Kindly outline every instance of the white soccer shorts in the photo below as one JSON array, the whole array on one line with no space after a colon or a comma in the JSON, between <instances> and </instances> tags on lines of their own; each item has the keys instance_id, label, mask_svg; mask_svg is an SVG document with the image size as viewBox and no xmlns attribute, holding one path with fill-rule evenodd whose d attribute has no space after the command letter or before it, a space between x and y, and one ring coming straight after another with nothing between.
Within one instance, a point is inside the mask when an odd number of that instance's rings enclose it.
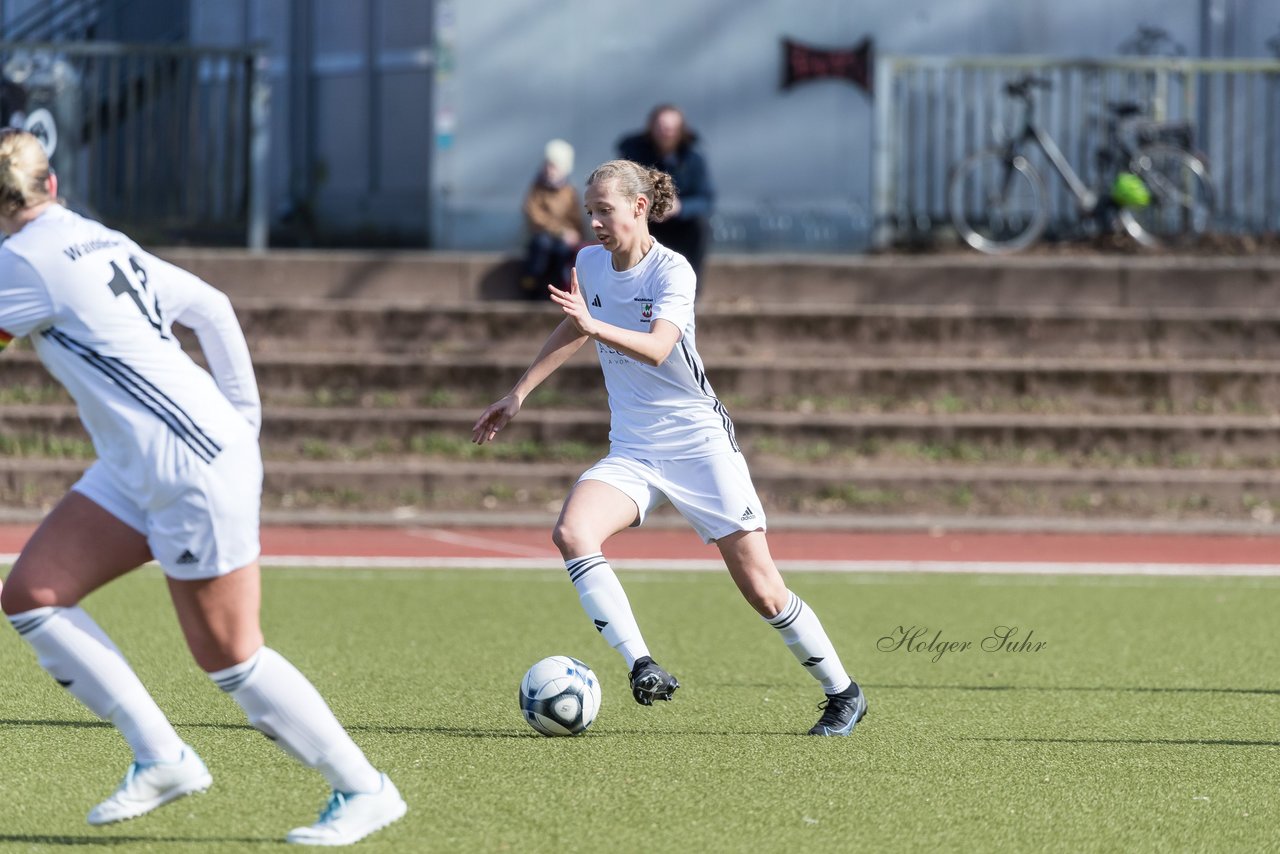
<instances>
[{"instance_id":1,"label":"white soccer shorts","mask_svg":"<svg viewBox=\"0 0 1280 854\"><path fill-rule=\"evenodd\" d=\"M614 454L599 461L580 476L579 481L594 480L609 484L623 492L635 502L639 513L635 527L642 524L649 513L667 499L708 544L737 531L766 530L766 517L743 455L737 451L689 459L645 461Z\"/></svg>"},{"instance_id":2,"label":"white soccer shorts","mask_svg":"<svg viewBox=\"0 0 1280 854\"><path fill-rule=\"evenodd\" d=\"M150 549L167 576L179 580L201 580L225 575L254 561L260 555L259 530L263 468L256 438L235 443L221 450L211 464L191 458L184 477L171 478L144 497L128 489L102 461L95 462L72 488L145 536Z\"/></svg>"}]
</instances>

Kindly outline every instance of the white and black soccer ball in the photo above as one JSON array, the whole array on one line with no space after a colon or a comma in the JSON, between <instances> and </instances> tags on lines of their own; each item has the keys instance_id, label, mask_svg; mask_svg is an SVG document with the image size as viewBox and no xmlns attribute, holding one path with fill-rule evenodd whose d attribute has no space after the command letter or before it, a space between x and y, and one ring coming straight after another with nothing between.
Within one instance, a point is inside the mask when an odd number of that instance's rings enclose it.
<instances>
[{"instance_id":1,"label":"white and black soccer ball","mask_svg":"<svg viewBox=\"0 0 1280 854\"><path fill-rule=\"evenodd\" d=\"M599 682L592 670L583 662L569 656L551 656L538 661L525 674L520 687L520 707L525 720L539 733L549 736L569 736L579 734L586 730L595 719L600 707L601 693Z\"/></svg>"}]
</instances>

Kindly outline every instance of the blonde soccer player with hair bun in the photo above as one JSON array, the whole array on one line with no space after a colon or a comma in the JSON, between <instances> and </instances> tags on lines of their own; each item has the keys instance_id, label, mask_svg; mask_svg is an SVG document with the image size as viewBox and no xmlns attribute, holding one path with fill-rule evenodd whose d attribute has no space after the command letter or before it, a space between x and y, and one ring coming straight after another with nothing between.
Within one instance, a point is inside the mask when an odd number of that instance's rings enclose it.
<instances>
[{"instance_id":1,"label":"blonde soccer player with hair bun","mask_svg":"<svg viewBox=\"0 0 1280 854\"><path fill-rule=\"evenodd\" d=\"M696 347L694 314L695 274L685 258L654 240L647 224L670 210L676 197L670 176L625 159L601 164L586 181L585 206L599 244L580 250L569 289L548 288L564 317L513 390L485 410L473 427L473 442L490 442L519 411L530 393L588 341L594 343L604 375L611 411L610 452L582 475L568 495L552 536L589 619L627 663L633 696L642 706L670 699L680 683L652 659L622 587L601 551L606 541L618 531L641 524L652 509L669 500L706 542L716 544L736 585L751 606L773 627L826 694L821 717L808 733L821 736L848 735L867 710L866 697L846 672L820 621L806 603L787 588L768 550L764 511L737 443L732 420L712 389Z\"/></svg>"},{"instance_id":2,"label":"blonde soccer player with hair bun","mask_svg":"<svg viewBox=\"0 0 1280 854\"><path fill-rule=\"evenodd\" d=\"M180 797L208 789L213 777L194 749L177 734L119 650L79 603L86 595L154 558L162 567L186 643L199 666L242 707L250 723L300 762L322 773L334 790L318 822L289 832L287 842L335 846L354 842L403 816L406 806L391 780L372 766L309 681L281 655L265 645L260 626L259 514L262 474L258 437L262 413L247 344L227 297L196 277L144 251L127 236L65 209L57 200L57 182L38 140L26 131L0 130L0 230L8 237L0 248L0 328L3 340L27 336L46 369L71 393L99 458L46 517L17 559L0 592L0 607L46 671L89 709L115 726L133 751L133 761L116 791L88 814L89 824L104 825L140 816ZM171 328L176 322L194 329L209 366L208 373L184 354Z\"/></svg>"}]
</instances>

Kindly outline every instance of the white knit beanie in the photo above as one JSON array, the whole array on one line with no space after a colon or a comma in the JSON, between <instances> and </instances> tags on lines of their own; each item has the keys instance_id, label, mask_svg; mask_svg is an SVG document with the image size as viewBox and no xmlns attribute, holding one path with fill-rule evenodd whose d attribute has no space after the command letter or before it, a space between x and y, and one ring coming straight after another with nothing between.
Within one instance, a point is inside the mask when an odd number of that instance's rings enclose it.
<instances>
[{"instance_id":1,"label":"white knit beanie","mask_svg":"<svg viewBox=\"0 0 1280 854\"><path fill-rule=\"evenodd\" d=\"M574 147L566 141L561 139L554 139L547 143L545 150L545 159L552 164L563 174L567 176L573 171L574 161Z\"/></svg>"}]
</instances>

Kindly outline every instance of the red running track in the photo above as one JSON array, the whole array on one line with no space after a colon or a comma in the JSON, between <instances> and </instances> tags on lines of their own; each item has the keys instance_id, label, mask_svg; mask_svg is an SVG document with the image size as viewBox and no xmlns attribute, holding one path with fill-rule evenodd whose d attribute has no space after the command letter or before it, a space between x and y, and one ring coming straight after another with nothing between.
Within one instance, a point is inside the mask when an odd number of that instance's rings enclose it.
<instances>
[{"instance_id":1,"label":"red running track","mask_svg":"<svg viewBox=\"0 0 1280 854\"><path fill-rule=\"evenodd\" d=\"M772 531L768 537L774 557L781 561L928 561L975 562L1280 565L1280 536L1220 536L1168 534L1116 535L1009 533L848 532ZM556 559L548 529L514 528L346 528L266 527L261 533L264 556L435 558L545 558ZM692 531L657 529L625 531L608 543L609 556L618 559L706 560L719 558L715 547L704 545ZM0 526L0 554L19 553L34 526Z\"/></svg>"}]
</instances>

